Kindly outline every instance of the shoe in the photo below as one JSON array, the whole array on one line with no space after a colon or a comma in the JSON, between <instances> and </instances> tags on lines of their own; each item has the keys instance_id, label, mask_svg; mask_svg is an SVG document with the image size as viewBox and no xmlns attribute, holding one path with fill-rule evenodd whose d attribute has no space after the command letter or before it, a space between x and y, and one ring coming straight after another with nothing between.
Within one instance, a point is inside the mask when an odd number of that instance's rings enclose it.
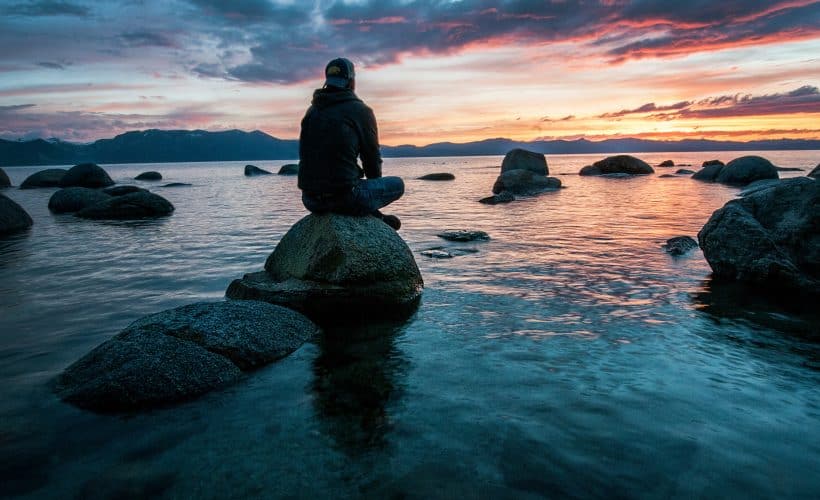
<instances>
[{"instance_id":1,"label":"shoe","mask_svg":"<svg viewBox=\"0 0 820 500\"><path fill-rule=\"evenodd\" d=\"M397 231L401 228L401 222L399 218L393 215L382 215L382 221L392 228Z\"/></svg>"}]
</instances>

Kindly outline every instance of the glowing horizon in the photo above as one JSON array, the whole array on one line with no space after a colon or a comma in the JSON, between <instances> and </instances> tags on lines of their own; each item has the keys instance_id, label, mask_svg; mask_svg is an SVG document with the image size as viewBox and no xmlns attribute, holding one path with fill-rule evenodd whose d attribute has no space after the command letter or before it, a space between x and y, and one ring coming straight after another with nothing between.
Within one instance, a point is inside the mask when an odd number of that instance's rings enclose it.
<instances>
[{"instance_id":1,"label":"glowing horizon","mask_svg":"<svg viewBox=\"0 0 820 500\"><path fill-rule=\"evenodd\" d=\"M376 111L383 145L465 142L500 137L516 140L637 137L660 140L699 139L727 140L820 139L820 2L804 0L761 2L727 1L694 7L657 1L610 2L431 2L427 1L335 2L306 5L288 1L246 0L229 3L212 0L130 3L28 0L1 5L0 139L56 138L84 143L131 130L159 129L259 130L283 139L298 138L299 122L315 88L321 86L324 63L341 54L357 64L357 94Z\"/></svg>"}]
</instances>

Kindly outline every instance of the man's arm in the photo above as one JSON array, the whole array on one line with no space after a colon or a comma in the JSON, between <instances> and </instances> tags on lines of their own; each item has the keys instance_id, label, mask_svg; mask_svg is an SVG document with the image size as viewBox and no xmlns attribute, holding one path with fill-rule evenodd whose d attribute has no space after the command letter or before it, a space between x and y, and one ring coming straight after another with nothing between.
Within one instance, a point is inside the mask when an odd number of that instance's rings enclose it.
<instances>
[{"instance_id":1,"label":"man's arm","mask_svg":"<svg viewBox=\"0 0 820 500\"><path fill-rule=\"evenodd\" d=\"M367 178L374 179L382 176L382 162L379 145L377 124L375 116L373 112L369 107L365 107L364 118L362 123L360 153L363 169Z\"/></svg>"}]
</instances>

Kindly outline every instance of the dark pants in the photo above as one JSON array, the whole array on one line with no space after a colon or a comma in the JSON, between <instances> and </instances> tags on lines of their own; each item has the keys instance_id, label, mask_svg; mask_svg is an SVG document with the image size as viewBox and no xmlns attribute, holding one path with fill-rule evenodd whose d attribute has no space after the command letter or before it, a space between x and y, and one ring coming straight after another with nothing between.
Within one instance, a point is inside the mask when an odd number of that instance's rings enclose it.
<instances>
[{"instance_id":1,"label":"dark pants","mask_svg":"<svg viewBox=\"0 0 820 500\"><path fill-rule=\"evenodd\" d=\"M389 176L373 179L360 179L350 192L334 194L324 194L303 192L302 199L304 206L311 212L320 214L329 212L347 215L361 216L370 214L380 216L379 209L400 198L404 192L404 184L401 178Z\"/></svg>"}]
</instances>

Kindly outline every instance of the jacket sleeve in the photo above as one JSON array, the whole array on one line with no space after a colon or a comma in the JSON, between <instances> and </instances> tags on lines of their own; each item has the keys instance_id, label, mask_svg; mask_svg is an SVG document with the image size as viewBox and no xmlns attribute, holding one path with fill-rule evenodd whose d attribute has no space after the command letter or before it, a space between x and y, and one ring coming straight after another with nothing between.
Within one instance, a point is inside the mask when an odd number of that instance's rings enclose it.
<instances>
[{"instance_id":1,"label":"jacket sleeve","mask_svg":"<svg viewBox=\"0 0 820 500\"><path fill-rule=\"evenodd\" d=\"M375 116L371 108L365 106L361 128L361 132L360 155L364 172L367 178L378 178L382 176L382 162L378 137L378 130Z\"/></svg>"}]
</instances>

